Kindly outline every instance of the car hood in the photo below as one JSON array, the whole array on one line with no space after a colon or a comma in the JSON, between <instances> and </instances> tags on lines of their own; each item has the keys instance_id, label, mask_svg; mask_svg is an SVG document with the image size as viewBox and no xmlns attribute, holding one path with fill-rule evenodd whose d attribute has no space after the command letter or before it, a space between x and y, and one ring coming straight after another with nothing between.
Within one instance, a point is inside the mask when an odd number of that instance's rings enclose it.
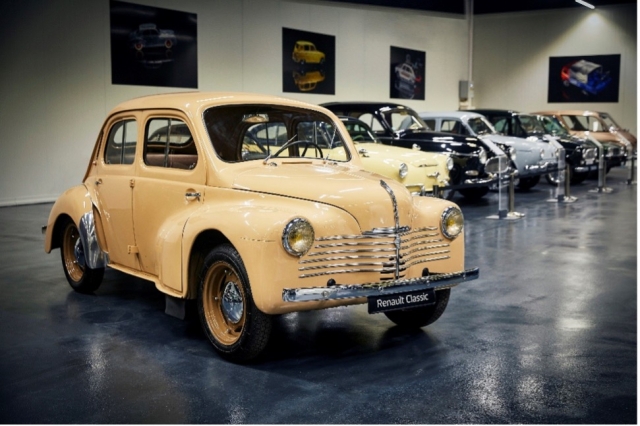
<instances>
[{"instance_id":1,"label":"car hood","mask_svg":"<svg viewBox=\"0 0 640 426\"><path fill-rule=\"evenodd\" d=\"M443 154L440 154L394 146L377 143L356 143L356 148L361 156L366 156L381 160L398 160L416 167L425 167L437 164L437 157L446 158Z\"/></svg>"},{"instance_id":2,"label":"car hood","mask_svg":"<svg viewBox=\"0 0 640 426\"><path fill-rule=\"evenodd\" d=\"M359 224L362 231L372 230L376 228L391 228L396 226L394 212L394 199L397 207L400 226L411 225L413 205L412 196L400 183L373 173L351 167L314 164L298 164L281 161L277 167L265 165L240 172L233 181L233 188L242 190L300 199L330 205L341 209L352 215ZM393 198L381 184L383 179L393 192Z\"/></svg>"},{"instance_id":3,"label":"car hood","mask_svg":"<svg viewBox=\"0 0 640 426\"><path fill-rule=\"evenodd\" d=\"M451 151L463 154L471 154L477 151L482 144L477 138L467 138L463 136L447 133L423 131L419 130L406 130L398 133L398 138L405 141L409 141L414 140L418 142L423 141L427 141L435 143L439 143L450 148Z\"/></svg>"}]
</instances>

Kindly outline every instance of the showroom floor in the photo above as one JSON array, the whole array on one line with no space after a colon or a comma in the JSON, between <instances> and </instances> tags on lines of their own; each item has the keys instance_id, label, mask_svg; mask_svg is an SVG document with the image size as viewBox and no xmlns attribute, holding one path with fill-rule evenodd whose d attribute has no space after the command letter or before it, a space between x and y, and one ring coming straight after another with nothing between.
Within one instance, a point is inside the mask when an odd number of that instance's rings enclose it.
<instances>
[{"instance_id":1,"label":"showroom floor","mask_svg":"<svg viewBox=\"0 0 640 426\"><path fill-rule=\"evenodd\" d=\"M552 188L544 182L528 193L517 193L516 210L527 214L523 220L509 222L485 219L497 212L496 193L473 205L458 198L466 218L467 267L480 266L481 279L454 288L446 313L433 325L418 331L403 331L381 315L367 315L366 305L277 317L272 339L262 362L237 366L219 358L195 321L181 321L164 314L164 298L151 284L109 269L96 295L75 294L65 281L58 252L44 254L40 227L45 224L51 204L0 208L0 288L4 294L0 306L0 423L637 423L637 187L623 185L627 170L614 169L607 178L613 194L590 194L594 180L572 188L579 201L560 205L545 202Z\"/></svg>"}]
</instances>

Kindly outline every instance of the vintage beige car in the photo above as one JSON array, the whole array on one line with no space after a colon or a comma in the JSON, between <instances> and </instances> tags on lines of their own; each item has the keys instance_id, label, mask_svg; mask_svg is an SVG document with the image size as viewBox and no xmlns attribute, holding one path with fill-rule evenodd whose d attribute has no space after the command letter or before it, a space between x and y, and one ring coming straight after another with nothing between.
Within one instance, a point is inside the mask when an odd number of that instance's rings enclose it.
<instances>
[{"instance_id":1,"label":"vintage beige car","mask_svg":"<svg viewBox=\"0 0 640 426\"><path fill-rule=\"evenodd\" d=\"M409 327L422 327L436 321L446 309L451 287L478 277L479 270L464 268L463 216L458 206L446 200L414 196L400 183L365 170L350 137L340 119L322 107L271 96L236 93L191 93L145 96L118 105L109 114L101 129L82 183L64 192L53 206L45 230L45 252L60 248L63 270L73 290L87 294L98 289L106 266L149 281L166 295L167 313L183 318L186 299L195 299L205 333L220 354L237 362L257 357L267 345L273 315L366 303L370 313L382 312L395 323ZM318 142L322 137L343 145L342 151L323 150Z\"/></svg>"}]
</instances>

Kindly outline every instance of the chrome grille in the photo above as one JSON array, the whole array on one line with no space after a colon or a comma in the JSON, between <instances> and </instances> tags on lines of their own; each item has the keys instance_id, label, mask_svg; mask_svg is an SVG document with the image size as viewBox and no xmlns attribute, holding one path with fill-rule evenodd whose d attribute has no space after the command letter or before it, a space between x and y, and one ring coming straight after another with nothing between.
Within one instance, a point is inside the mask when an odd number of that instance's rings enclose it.
<instances>
[{"instance_id":1,"label":"chrome grille","mask_svg":"<svg viewBox=\"0 0 640 426\"><path fill-rule=\"evenodd\" d=\"M300 278L353 273L373 272L380 273L380 280L399 278L404 277L408 268L418 264L447 259L450 257L450 244L442 236L437 227L426 227L413 230L401 229L399 233L393 228L369 232L361 235L348 235L321 237L316 239L314 246L299 262Z\"/></svg>"}]
</instances>

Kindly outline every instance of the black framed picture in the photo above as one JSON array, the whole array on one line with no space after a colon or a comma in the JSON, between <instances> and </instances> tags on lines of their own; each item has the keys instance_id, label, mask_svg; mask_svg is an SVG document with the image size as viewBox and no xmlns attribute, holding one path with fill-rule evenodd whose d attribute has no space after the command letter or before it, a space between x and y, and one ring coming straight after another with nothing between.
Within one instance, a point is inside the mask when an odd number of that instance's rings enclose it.
<instances>
[{"instance_id":1,"label":"black framed picture","mask_svg":"<svg viewBox=\"0 0 640 426\"><path fill-rule=\"evenodd\" d=\"M283 92L326 94L335 94L335 36L316 33L286 28L282 30Z\"/></svg>"},{"instance_id":2,"label":"black framed picture","mask_svg":"<svg viewBox=\"0 0 640 426\"><path fill-rule=\"evenodd\" d=\"M197 14L110 0L111 56L112 84L198 88L197 62Z\"/></svg>"},{"instance_id":3,"label":"black framed picture","mask_svg":"<svg viewBox=\"0 0 640 426\"><path fill-rule=\"evenodd\" d=\"M617 54L605 55L549 57L548 103L604 102L618 102L621 54Z\"/></svg>"},{"instance_id":4,"label":"black framed picture","mask_svg":"<svg viewBox=\"0 0 640 426\"><path fill-rule=\"evenodd\" d=\"M390 98L425 100L425 76L426 52L392 46L390 48Z\"/></svg>"}]
</instances>

